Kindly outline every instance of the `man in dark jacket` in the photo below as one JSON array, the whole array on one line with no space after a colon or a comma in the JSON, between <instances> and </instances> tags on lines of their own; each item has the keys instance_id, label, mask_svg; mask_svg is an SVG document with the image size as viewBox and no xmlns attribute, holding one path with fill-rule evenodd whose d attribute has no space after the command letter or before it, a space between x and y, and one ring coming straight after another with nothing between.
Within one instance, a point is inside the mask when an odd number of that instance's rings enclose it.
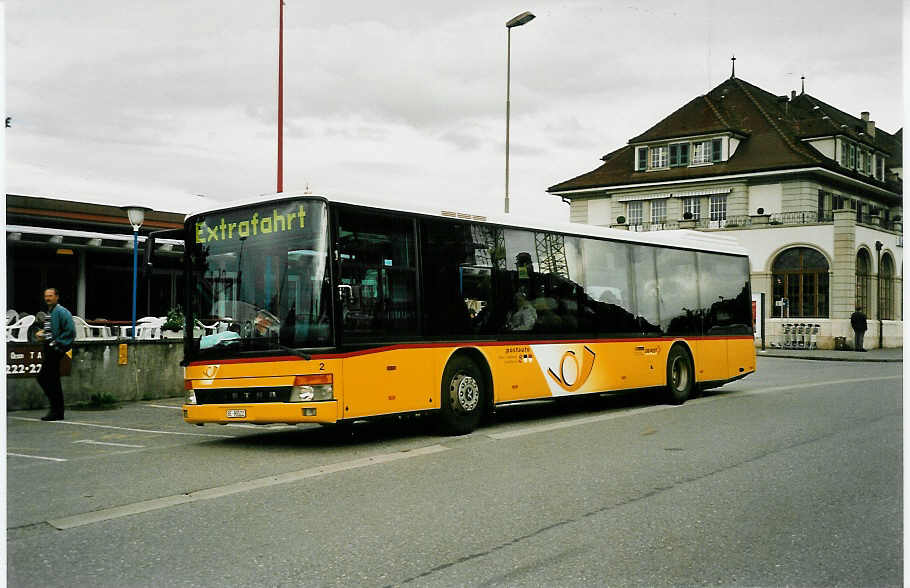
<instances>
[{"instance_id":1,"label":"man in dark jacket","mask_svg":"<svg viewBox=\"0 0 910 588\"><path fill-rule=\"evenodd\" d=\"M59 293L56 288L47 288L44 293L44 298L49 310L42 329L36 334L44 340L42 368L37 379L50 403L50 411L41 419L47 421L63 420L64 416L64 406L62 388L60 378L60 361L70 348L75 337L75 328L72 316L68 310L58 303Z\"/></svg>"},{"instance_id":2,"label":"man in dark jacket","mask_svg":"<svg viewBox=\"0 0 910 588\"><path fill-rule=\"evenodd\" d=\"M851 325L855 334L855 344L854 349L857 351L865 351L863 344L864 333L867 331L867 317L862 311L861 306L857 305L856 310L851 316Z\"/></svg>"}]
</instances>

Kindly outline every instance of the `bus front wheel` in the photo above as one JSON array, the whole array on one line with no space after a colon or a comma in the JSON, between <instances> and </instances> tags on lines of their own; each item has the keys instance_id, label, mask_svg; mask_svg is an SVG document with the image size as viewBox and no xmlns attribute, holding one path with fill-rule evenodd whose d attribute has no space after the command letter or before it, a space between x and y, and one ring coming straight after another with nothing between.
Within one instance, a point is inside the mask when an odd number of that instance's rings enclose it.
<instances>
[{"instance_id":1,"label":"bus front wheel","mask_svg":"<svg viewBox=\"0 0 910 588\"><path fill-rule=\"evenodd\" d=\"M667 363L667 378L666 395L668 403L677 405L682 404L691 396L695 385L694 367L691 357L684 347L676 344L669 352Z\"/></svg>"},{"instance_id":2,"label":"bus front wheel","mask_svg":"<svg viewBox=\"0 0 910 588\"><path fill-rule=\"evenodd\" d=\"M449 360L444 371L441 384L441 410L440 417L442 428L448 434L460 435L469 433L478 427L482 416L486 394L483 373L473 361L463 356L455 356Z\"/></svg>"}]
</instances>

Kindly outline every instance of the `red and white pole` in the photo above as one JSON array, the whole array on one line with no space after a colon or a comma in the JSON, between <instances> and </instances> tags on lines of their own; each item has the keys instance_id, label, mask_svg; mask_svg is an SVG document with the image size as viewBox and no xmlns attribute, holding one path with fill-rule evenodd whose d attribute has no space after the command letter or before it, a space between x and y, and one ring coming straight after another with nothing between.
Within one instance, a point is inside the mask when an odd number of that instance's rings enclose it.
<instances>
[{"instance_id":1,"label":"red and white pole","mask_svg":"<svg viewBox=\"0 0 910 588\"><path fill-rule=\"evenodd\" d=\"M278 125L277 142L277 193L283 192L283 16L284 0L279 0L279 38L278 61L278 100L277 121Z\"/></svg>"}]
</instances>

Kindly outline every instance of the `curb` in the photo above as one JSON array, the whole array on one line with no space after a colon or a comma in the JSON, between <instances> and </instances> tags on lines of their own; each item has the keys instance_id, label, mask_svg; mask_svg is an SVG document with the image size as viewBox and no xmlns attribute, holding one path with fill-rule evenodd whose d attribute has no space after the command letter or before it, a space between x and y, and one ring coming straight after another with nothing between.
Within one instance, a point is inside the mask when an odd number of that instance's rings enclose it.
<instances>
[{"instance_id":1,"label":"curb","mask_svg":"<svg viewBox=\"0 0 910 588\"><path fill-rule=\"evenodd\" d=\"M772 352L756 350L756 357L769 357L791 359L826 361L855 362L895 363L903 363L903 357L865 357L849 356L827 355L807 355L796 353L785 353L773 351ZM847 352L851 354L856 352Z\"/></svg>"}]
</instances>

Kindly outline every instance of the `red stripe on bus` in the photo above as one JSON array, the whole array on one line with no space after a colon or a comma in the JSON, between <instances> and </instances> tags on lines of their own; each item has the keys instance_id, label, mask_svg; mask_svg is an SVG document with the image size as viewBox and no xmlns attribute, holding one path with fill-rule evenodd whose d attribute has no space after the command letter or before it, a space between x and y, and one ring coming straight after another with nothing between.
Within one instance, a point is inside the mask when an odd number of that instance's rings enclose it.
<instances>
[{"instance_id":1,"label":"red stripe on bus","mask_svg":"<svg viewBox=\"0 0 910 588\"><path fill-rule=\"evenodd\" d=\"M503 347L521 345L560 345L594 343L662 342L683 341L718 340L755 340L753 335L723 336L666 337L658 338L652 337L630 338L592 339L564 340L521 340L486 342L456 342L399 344L342 353L312 354L310 360L325 359L340 359L404 349L436 348L447 347ZM189 366L198 366L216 364L252 363L286 361L296 361L304 358L294 355L282 356L228 359L208 361L192 361Z\"/></svg>"}]
</instances>

